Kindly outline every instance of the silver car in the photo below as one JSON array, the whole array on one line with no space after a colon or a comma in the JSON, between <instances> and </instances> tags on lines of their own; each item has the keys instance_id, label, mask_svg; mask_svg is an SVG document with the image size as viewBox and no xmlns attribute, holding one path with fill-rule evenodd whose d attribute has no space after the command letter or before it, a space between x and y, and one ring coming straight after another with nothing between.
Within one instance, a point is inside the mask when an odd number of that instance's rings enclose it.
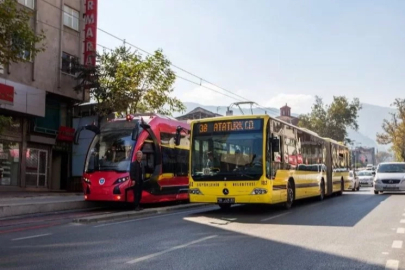
<instances>
[{"instance_id":1,"label":"silver car","mask_svg":"<svg viewBox=\"0 0 405 270\"><path fill-rule=\"evenodd\" d=\"M374 177L373 172L370 170L365 170L357 173L357 175L359 178L359 179L361 186L368 186L373 187L373 183Z\"/></svg>"},{"instance_id":2,"label":"silver car","mask_svg":"<svg viewBox=\"0 0 405 270\"><path fill-rule=\"evenodd\" d=\"M405 191L405 162L388 162L384 163L379 164L375 173L374 186L374 193L377 194L384 191Z\"/></svg>"}]
</instances>

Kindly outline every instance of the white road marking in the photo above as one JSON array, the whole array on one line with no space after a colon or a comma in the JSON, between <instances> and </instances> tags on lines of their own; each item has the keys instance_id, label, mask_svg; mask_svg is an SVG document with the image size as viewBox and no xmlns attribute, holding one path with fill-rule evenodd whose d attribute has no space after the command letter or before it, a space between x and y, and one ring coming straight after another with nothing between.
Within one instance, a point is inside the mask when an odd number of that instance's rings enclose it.
<instances>
[{"instance_id":1,"label":"white road marking","mask_svg":"<svg viewBox=\"0 0 405 270\"><path fill-rule=\"evenodd\" d=\"M286 214L290 214L293 212L288 212L284 213L277 215L266 218L261 220L262 222L267 221L272 219L277 218L281 216L288 215Z\"/></svg>"},{"instance_id":2,"label":"white road marking","mask_svg":"<svg viewBox=\"0 0 405 270\"><path fill-rule=\"evenodd\" d=\"M402 248L403 242L404 241L398 240L394 240L392 246L392 248L396 248L398 249Z\"/></svg>"},{"instance_id":3,"label":"white road marking","mask_svg":"<svg viewBox=\"0 0 405 270\"><path fill-rule=\"evenodd\" d=\"M109 226L113 225L126 223L139 221L143 220L147 220L157 218L169 216L182 214L184 213L193 212L197 210L198 209L192 209L194 210L183 211L167 214L160 214L143 218L134 219L117 222L107 223L94 226L94 228ZM207 209L206 207L205 209ZM208 209L210 209L209 207Z\"/></svg>"},{"instance_id":4,"label":"white road marking","mask_svg":"<svg viewBox=\"0 0 405 270\"><path fill-rule=\"evenodd\" d=\"M389 255L389 253L387 252L382 252L383 255Z\"/></svg>"},{"instance_id":5,"label":"white road marking","mask_svg":"<svg viewBox=\"0 0 405 270\"><path fill-rule=\"evenodd\" d=\"M401 234L405 234L405 228L397 228L397 233Z\"/></svg>"},{"instance_id":6,"label":"white road marking","mask_svg":"<svg viewBox=\"0 0 405 270\"><path fill-rule=\"evenodd\" d=\"M160 252L155 253L145 256L132 260L127 262L127 264L133 264L146 260L153 258L158 256L175 250L184 248L197 243L201 242L217 237L217 235L213 235L211 236L205 237L182 245L176 246Z\"/></svg>"},{"instance_id":7,"label":"white road marking","mask_svg":"<svg viewBox=\"0 0 405 270\"><path fill-rule=\"evenodd\" d=\"M51 235L53 233L49 233L47 234L43 234L31 236L18 238L12 239L12 241L15 241L28 239L40 237Z\"/></svg>"},{"instance_id":8,"label":"white road marking","mask_svg":"<svg viewBox=\"0 0 405 270\"><path fill-rule=\"evenodd\" d=\"M405 224L405 219L403 219L399 222Z\"/></svg>"},{"instance_id":9,"label":"white road marking","mask_svg":"<svg viewBox=\"0 0 405 270\"><path fill-rule=\"evenodd\" d=\"M399 266L399 261L397 260L387 260L387 261L385 269L393 270L397 270Z\"/></svg>"},{"instance_id":10,"label":"white road marking","mask_svg":"<svg viewBox=\"0 0 405 270\"><path fill-rule=\"evenodd\" d=\"M405 216L405 213L401 214L404 216Z\"/></svg>"}]
</instances>

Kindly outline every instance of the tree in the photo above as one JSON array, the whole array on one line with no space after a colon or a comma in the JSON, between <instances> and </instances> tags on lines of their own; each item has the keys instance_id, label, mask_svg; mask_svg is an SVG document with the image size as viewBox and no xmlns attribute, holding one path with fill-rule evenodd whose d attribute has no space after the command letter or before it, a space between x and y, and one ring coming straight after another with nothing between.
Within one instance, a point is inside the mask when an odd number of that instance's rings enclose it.
<instances>
[{"instance_id":1,"label":"tree","mask_svg":"<svg viewBox=\"0 0 405 270\"><path fill-rule=\"evenodd\" d=\"M401 161L405 161L405 99L401 99L397 98L391 106L395 106L397 108L397 112L391 113L391 121L385 119L383 122L382 127L384 131L383 133L377 133L377 143L386 145L388 144L392 144L392 149L395 154L396 158Z\"/></svg>"},{"instance_id":2,"label":"tree","mask_svg":"<svg viewBox=\"0 0 405 270\"><path fill-rule=\"evenodd\" d=\"M172 111L177 111L181 112L185 110L183 103L178 99L169 95L173 92L172 86L176 78L175 74L170 68L170 61L166 59L161 50L157 50L154 54L143 59L141 55L132 51L123 45L111 51L96 55L97 63L95 67L77 66L79 83L74 89L80 91L86 88L90 89L90 95L97 103L96 112L100 123L101 118L115 111L129 113L144 112L155 112L170 116Z\"/></svg>"},{"instance_id":3,"label":"tree","mask_svg":"<svg viewBox=\"0 0 405 270\"><path fill-rule=\"evenodd\" d=\"M347 127L350 127L358 131L358 125L357 120L358 116L358 112L361 108L361 106L358 98L355 98L350 104L346 97L342 96L333 96L333 102L329 105L324 105L323 100L318 96L315 97L315 102L310 113L299 116L299 120L298 125L301 127L306 128L319 134L320 136L330 138L339 141L344 141L350 143L350 139L347 138Z\"/></svg>"},{"instance_id":4,"label":"tree","mask_svg":"<svg viewBox=\"0 0 405 270\"><path fill-rule=\"evenodd\" d=\"M384 151L379 151L376 155L376 159L377 163L385 162L390 160L392 159L392 155L388 152Z\"/></svg>"},{"instance_id":5,"label":"tree","mask_svg":"<svg viewBox=\"0 0 405 270\"><path fill-rule=\"evenodd\" d=\"M13 62L15 63L20 62L28 62L39 53L45 50L45 36L43 31L37 34L34 29L31 28L30 23L33 14L32 10L20 7L15 0L4 0L0 2L0 63L8 65Z\"/></svg>"},{"instance_id":6,"label":"tree","mask_svg":"<svg viewBox=\"0 0 405 270\"><path fill-rule=\"evenodd\" d=\"M27 62L34 58L40 52L45 51L45 45L43 42L45 38L43 31L38 34L32 29L29 23L33 13L31 10L20 7L15 0L2 0L0 3L0 64L10 65L13 61L14 63L21 62ZM13 119L0 114L0 134L4 129L4 128L10 125Z\"/></svg>"}]
</instances>

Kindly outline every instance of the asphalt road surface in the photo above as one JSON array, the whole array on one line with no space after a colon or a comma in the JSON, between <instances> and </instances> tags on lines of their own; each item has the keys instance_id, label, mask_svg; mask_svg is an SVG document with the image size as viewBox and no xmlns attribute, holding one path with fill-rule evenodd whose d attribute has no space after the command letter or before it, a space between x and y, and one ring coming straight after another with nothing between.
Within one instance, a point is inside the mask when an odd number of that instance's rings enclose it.
<instances>
[{"instance_id":1,"label":"asphalt road surface","mask_svg":"<svg viewBox=\"0 0 405 270\"><path fill-rule=\"evenodd\" d=\"M329 198L321 202L312 200L296 203L292 209L288 211L272 206L234 206L227 212L222 212L216 206L204 208L191 209L117 222L83 225L70 223L71 218L86 214L86 212L34 217L30 219L0 221L0 269L177 269L210 269L351 269L405 269L405 195L399 194L374 195L370 188L363 188L358 192L345 192L343 196Z\"/></svg>"}]
</instances>

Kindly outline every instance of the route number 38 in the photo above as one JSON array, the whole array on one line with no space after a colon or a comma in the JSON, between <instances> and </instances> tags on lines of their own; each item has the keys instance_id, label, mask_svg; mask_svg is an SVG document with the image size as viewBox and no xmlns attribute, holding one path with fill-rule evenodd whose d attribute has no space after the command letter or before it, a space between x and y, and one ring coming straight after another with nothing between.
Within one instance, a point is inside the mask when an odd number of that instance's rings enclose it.
<instances>
[{"instance_id":1,"label":"route number 38","mask_svg":"<svg viewBox=\"0 0 405 270\"><path fill-rule=\"evenodd\" d=\"M208 132L207 131L207 124L200 124L199 128L199 132L202 133Z\"/></svg>"}]
</instances>

